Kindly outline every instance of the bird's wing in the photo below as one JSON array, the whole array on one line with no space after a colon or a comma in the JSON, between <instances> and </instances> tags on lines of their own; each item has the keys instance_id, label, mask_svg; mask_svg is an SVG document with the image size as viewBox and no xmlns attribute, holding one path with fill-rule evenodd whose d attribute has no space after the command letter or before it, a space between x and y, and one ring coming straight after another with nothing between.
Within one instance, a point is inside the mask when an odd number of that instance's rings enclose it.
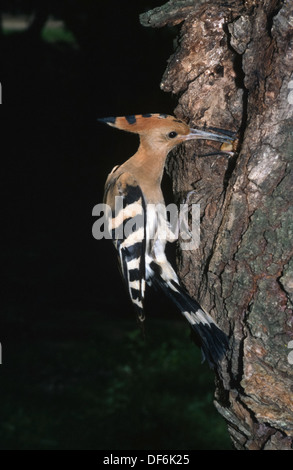
<instances>
[{"instance_id":1,"label":"bird's wing","mask_svg":"<svg viewBox=\"0 0 293 470\"><path fill-rule=\"evenodd\" d=\"M136 311L140 320L144 320L143 305L145 290L145 263L146 241L146 205L142 190L134 177L128 172L120 173L111 172L106 183L104 200L111 208L112 216L109 221L109 228L115 246L117 250L119 263L122 275L126 283L127 289Z\"/></svg>"}]
</instances>

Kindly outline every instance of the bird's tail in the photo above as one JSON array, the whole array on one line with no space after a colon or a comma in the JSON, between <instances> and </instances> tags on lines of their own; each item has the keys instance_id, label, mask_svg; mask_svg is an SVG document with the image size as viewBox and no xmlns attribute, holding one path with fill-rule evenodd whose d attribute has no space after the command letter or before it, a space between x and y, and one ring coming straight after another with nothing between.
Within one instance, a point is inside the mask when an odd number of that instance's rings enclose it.
<instances>
[{"instance_id":1,"label":"bird's tail","mask_svg":"<svg viewBox=\"0 0 293 470\"><path fill-rule=\"evenodd\" d=\"M228 347L228 338L224 332L220 329L210 315L204 311L197 301L190 297L183 287L173 280L167 282L159 275L155 275L152 279L152 284L163 291L168 297L172 299L181 312L189 322L193 331L194 331L197 341L200 345L203 353L203 358L207 360L209 365L211 368L218 367L219 361L223 358Z\"/></svg>"}]
</instances>

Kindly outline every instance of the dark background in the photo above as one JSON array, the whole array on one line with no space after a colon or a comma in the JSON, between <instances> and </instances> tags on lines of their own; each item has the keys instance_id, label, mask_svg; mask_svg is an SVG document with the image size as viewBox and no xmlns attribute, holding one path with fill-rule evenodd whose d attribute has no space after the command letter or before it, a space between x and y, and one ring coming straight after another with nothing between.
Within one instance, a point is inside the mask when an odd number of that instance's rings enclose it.
<instances>
[{"instance_id":1,"label":"dark background","mask_svg":"<svg viewBox=\"0 0 293 470\"><path fill-rule=\"evenodd\" d=\"M230 448L225 425L212 406L213 377L206 365L200 365L200 353L190 341L188 328L165 301L156 297L148 301L147 340L139 331L117 269L115 254L110 242L92 238L93 206L102 201L104 180L112 167L128 158L136 150L137 138L97 123L97 117L157 112L172 113L177 100L160 91L159 84L176 37L176 29L150 30L139 25L138 14L160 5L162 1L75 1L41 2L17 1L2 2L2 12L16 18L35 13L35 20L27 30L18 32L3 29L0 36L2 97L1 114L1 167L2 209L1 280L2 296L0 340L2 344L0 446L4 449L173 449ZM48 14L64 21L65 30L55 37L56 31L45 33L44 24ZM64 40L61 34L71 34L71 41Z\"/></svg>"}]
</instances>

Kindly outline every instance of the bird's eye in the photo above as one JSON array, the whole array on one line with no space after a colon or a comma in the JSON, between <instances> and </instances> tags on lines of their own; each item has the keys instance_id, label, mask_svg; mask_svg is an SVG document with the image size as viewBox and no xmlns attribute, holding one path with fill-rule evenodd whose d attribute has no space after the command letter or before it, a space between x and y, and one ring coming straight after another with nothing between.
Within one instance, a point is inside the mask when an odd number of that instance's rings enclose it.
<instances>
[{"instance_id":1,"label":"bird's eye","mask_svg":"<svg viewBox=\"0 0 293 470\"><path fill-rule=\"evenodd\" d=\"M172 139L176 137L178 135L177 132L173 131L169 133L168 136L168 137Z\"/></svg>"}]
</instances>

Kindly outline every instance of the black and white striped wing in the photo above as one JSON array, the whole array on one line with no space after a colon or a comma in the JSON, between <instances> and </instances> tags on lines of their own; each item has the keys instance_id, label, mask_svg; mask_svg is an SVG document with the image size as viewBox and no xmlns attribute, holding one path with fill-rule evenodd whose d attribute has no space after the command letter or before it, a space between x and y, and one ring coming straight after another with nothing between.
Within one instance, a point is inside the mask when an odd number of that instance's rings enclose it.
<instances>
[{"instance_id":1,"label":"black and white striped wing","mask_svg":"<svg viewBox=\"0 0 293 470\"><path fill-rule=\"evenodd\" d=\"M119 263L122 275L124 279L132 302L140 320L144 319L143 307L145 291L145 263L146 241L146 208L144 196L140 187L132 175L128 173L122 173L109 184L105 200L111 202L112 214L112 218L109 226L113 241L118 253Z\"/></svg>"}]
</instances>

